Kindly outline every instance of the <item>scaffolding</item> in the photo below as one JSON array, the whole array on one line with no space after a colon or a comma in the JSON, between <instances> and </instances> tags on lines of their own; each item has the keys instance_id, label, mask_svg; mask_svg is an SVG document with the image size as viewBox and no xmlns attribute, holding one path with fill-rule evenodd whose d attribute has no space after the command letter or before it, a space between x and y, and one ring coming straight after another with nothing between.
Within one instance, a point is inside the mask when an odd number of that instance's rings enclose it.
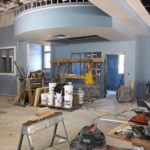
<instances>
[{"instance_id":1,"label":"scaffolding","mask_svg":"<svg viewBox=\"0 0 150 150\"><path fill-rule=\"evenodd\" d=\"M54 72L57 81L59 80L61 81L65 79L66 80L82 80L85 84L85 79L87 72L79 75L73 74L72 73L72 68L74 63L84 63L87 68L87 64L89 64L90 63L92 67L92 73L94 82L93 84L95 85L96 89L95 91L94 89L95 95L94 97L99 98L97 97L102 97L102 98L106 96L106 90L105 81L106 77L105 68L105 62L104 58L82 58L76 59L66 58L64 59L52 59L51 61L52 65L52 69L55 73ZM89 88L92 88L93 85L89 86L86 86L88 98L89 97L93 96L90 94L93 93L88 91L90 91ZM101 64L101 70L100 74L98 73L97 72L98 68L99 70L98 65L93 65L96 64L99 63Z\"/></svg>"}]
</instances>

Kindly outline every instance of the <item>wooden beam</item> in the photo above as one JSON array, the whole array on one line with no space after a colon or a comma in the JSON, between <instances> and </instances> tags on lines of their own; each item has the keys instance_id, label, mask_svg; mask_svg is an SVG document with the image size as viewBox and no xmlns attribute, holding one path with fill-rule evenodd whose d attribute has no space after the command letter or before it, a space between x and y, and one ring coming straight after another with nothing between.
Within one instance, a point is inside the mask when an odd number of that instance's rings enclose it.
<instances>
[{"instance_id":1,"label":"wooden beam","mask_svg":"<svg viewBox=\"0 0 150 150\"><path fill-rule=\"evenodd\" d=\"M65 59L53 59L52 58L51 63L73 63L86 62L104 62L104 58L90 58L76 59L67 58Z\"/></svg>"},{"instance_id":2,"label":"wooden beam","mask_svg":"<svg viewBox=\"0 0 150 150\"><path fill-rule=\"evenodd\" d=\"M37 88L35 92L34 106L35 107L37 107L39 104L41 93L42 93L47 90L48 92L49 87L40 87L42 88Z\"/></svg>"},{"instance_id":3,"label":"wooden beam","mask_svg":"<svg viewBox=\"0 0 150 150\"><path fill-rule=\"evenodd\" d=\"M62 78L71 79L77 79L84 80L85 78L85 77L81 75L82 76L74 76L70 75L69 77L69 75L65 76L66 75L60 75L60 78L64 79Z\"/></svg>"}]
</instances>

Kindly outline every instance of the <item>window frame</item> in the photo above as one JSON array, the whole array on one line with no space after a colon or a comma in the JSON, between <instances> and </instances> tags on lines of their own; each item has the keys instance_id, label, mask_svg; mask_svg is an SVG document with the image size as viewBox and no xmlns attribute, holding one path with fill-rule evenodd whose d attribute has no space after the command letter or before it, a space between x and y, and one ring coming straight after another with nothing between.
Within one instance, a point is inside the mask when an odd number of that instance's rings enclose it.
<instances>
[{"instance_id":1,"label":"window frame","mask_svg":"<svg viewBox=\"0 0 150 150\"><path fill-rule=\"evenodd\" d=\"M0 51L9 49L13 49L14 53L14 57L12 57L13 59L12 60L12 64L11 64L13 68L14 71L9 73L4 72L0 72L0 75L16 75L16 68L13 62L16 61L16 46L9 46L7 47L0 47Z\"/></svg>"},{"instance_id":2,"label":"window frame","mask_svg":"<svg viewBox=\"0 0 150 150\"><path fill-rule=\"evenodd\" d=\"M43 45L43 68L44 70L48 70L51 69L51 61L50 63L51 57L51 45ZM49 59L50 67L49 68L45 68L45 54L46 54L49 53L50 55L50 61ZM45 46L49 46L50 47L50 51L45 51Z\"/></svg>"}]
</instances>

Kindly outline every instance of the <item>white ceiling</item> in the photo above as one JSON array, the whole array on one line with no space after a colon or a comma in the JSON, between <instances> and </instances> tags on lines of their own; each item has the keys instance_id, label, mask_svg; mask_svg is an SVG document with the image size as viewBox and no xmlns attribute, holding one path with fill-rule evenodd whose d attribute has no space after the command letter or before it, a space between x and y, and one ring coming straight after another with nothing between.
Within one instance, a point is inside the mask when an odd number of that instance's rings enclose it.
<instances>
[{"instance_id":1,"label":"white ceiling","mask_svg":"<svg viewBox=\"0 0 150 150\"><path fill-rule=\"evenodd\" d=\"M144 35L148 34L147 30L145 30L145 28L141 25L144 21L144 24L146 28L150 27L150 16L146 10L145 9L140 0L88 0L92 3L99 8L105 12L113 18L121 22L127 27L131 29L132 32L133 30L135 34L140 35Z\"/></svg>"},{"instance_id":2,"label":"white ceiling","mask_svg":"<svg viewBox=\"0 0 150 150\"><path fill-rule=\"evenodd\" d=\"M126 1L131 8L139 15L139 18L140 16L142 20L150 27L150 15L149 14L143 6L140 0L126 0Z\"/></svg>"}]
</instances>

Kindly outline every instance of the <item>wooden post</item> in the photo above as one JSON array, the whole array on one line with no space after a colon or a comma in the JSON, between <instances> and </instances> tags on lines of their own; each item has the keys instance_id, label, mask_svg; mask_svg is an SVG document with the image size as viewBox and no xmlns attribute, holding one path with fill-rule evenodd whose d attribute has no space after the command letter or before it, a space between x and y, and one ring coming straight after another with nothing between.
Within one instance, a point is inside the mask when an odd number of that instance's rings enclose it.
<instances>
[{"instance_id":1,"label":"wooden post","mask_svg":"<svg viewBox=\"0 0 150 150\"><path fill-rule=\"evenodd\" d=\"M19 81L18 77L16 81L18 82L16 82L17 84L17 95L20 95L20 79Z\"/></svg>"},{"instance_id":2,"label":"wooden post","mask_svg":"<svg viewBox=\"0 0 150 150\"><path fill-rule=\"evenodd\" d=\"M20 91L21 86L20 88L20 82L18 78L17 78L16 82L17 86L17 95L15 99L16 102L19 102L20 94L21 94Z\"/></svg>"}]
</instances>

